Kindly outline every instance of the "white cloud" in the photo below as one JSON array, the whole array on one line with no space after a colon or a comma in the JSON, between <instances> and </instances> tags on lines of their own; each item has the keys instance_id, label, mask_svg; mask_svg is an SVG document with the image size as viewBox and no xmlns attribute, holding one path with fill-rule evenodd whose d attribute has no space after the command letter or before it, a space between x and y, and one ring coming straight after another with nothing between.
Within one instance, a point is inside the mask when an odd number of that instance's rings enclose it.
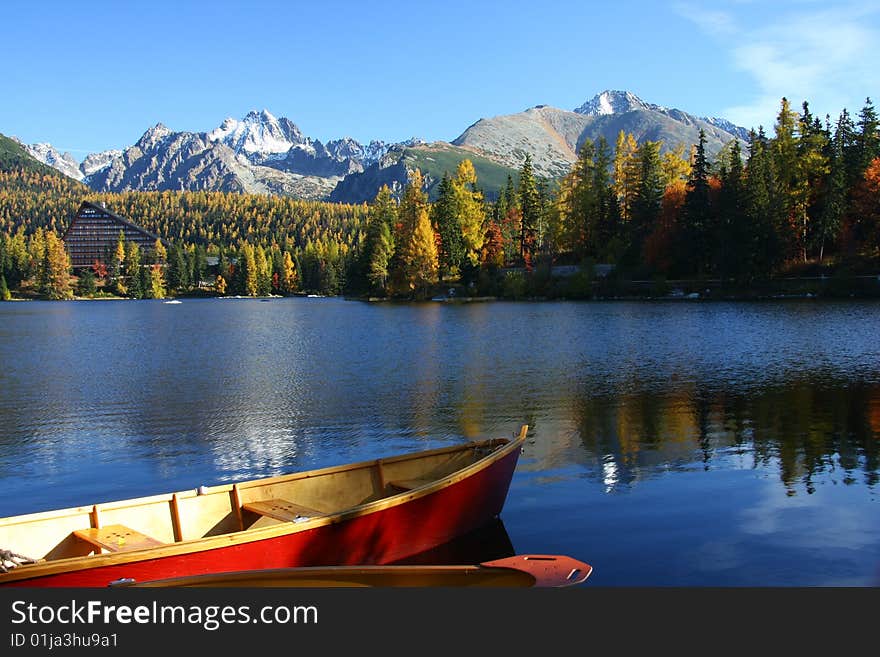
<instances>
[{"instance_id":1,"label":"white cloud","mask_svg":"<svg viewBox=\"0 0 880 657\"><path fill-rule=\"evenodd\" d=\"M732 15L728 12L708 9L683 3L679 3L675 5L677 11L699 25L706 33L717 35L726 35L735 34L738 28Z\"/></svg>"},{"instance_id":2,"label":"white cloud","mask_svg":"<svg viewBox=\"0 0 880 657\"><path fill-rule=\"evenodd\" d=\"M833 7L811 2L796 2L787 5L787 11L772 15L763 12L756 16L754 6L732 5L725 11L704 12L680 5L678 11L699 26L701 30L716 38L726 51L731 65L754 79L755 90L744 103L725 108L721 114L735 123L752 128L762 125L770 132L784 95L797 110L804 100L808 101L813 114L822 117L828 112L834 120L845 106L854 115L861 107L865 98L880 86L880 31L877 27L877 16L880 10L876 3Z\"/></svg>"}]
</instances>

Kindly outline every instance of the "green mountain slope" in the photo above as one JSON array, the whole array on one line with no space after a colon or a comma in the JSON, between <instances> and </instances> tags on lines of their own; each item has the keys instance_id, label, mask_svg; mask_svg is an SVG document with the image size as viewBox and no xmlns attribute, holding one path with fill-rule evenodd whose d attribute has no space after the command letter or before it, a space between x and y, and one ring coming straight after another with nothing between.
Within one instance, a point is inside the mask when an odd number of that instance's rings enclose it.
<instances>
[{"instance_id":1,"label":"green mountain slope","mask_svg":"<svg viewBox=\"0 0 880 657\"><path fill-rule=\"evenodd\" d=\"M382 161L371 166L362 172L350 174L341 180L328 199L333 202L356 203L372 201L382 185L386 185L396 194L401 193L406 184L409 173L416 169L420 169L426 180L426 190L431 200L436 200L437 185L445 173L453 176L460 161L468 159L473 163L477 176L477 185L490 200L505 186L509 175L516 183L519 171L502 165L472 151L441 142L397 149L386 155Z\"/></svg>"}]
</instances>

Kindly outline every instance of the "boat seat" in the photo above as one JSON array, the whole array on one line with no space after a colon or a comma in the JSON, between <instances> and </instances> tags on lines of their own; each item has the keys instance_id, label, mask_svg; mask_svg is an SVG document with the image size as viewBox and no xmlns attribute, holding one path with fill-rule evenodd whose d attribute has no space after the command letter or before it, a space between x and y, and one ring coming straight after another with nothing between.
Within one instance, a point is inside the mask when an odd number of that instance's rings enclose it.
<instances>
[{"instance_id":1,"label":"boat seat","mask_svg":"<svg viewBox=\"0 0 880 657\"><path fill-rule=\"evenodd\" d=\"M113 524L98 528L92 528L74 531L73 534L79 539L95 547L112 552L121 552L155 547L163 545L162 542L121 524Z\"/></svg>"},{"instance_id":2,"label":"boat seat","mask_svg":"<svg viewBox=\"0 0 880 657\"><path fill-rule=\"evenodd\" d=\"M407 491L433 483L435 479L419 478L415 478L413 479L402 479L390 481L388 483L391 487L399 489L403 491Z\"/></svg>"},{"instance_id":3,"label":"boat seat","mask_svg":"<svg viewBox=\"0 0 880 657\"><path fill-rule=\"evenodd\" d=\"M325 512L312 508L301 505L279 498L265 500L248 502L243 504L241 507L248 511L273 518L281 521L294 522L300 522L312 518L327 515Z\"/></svg>"}]
</instances>

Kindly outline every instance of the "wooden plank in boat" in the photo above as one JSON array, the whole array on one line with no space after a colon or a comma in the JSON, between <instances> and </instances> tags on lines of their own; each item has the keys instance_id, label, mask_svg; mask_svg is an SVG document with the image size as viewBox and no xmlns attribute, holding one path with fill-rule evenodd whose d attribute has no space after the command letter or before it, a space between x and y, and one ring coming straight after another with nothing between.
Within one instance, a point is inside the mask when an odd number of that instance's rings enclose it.
<instances>
[{"instance_id":1,"label":"wooden plank in boat","mask_svg":"<svg viewBox=\"0 0 880 657\"><path fill-rule=\"evenodd\" d=\"M430 479L423 479L416 478L412 479L402 479L390 481L387 483L391 486L398 489L406 491L425 486L434 482L436 480Z\"/></svg>"},{"instance_id":2,"label":"wooden plank in boat","mask_svg":"<svg viewBox=\"0 0 880 657\"><path fill-rule=\"evenodd\" d=\"M258 514L274 518L278 520L290 522L298 521L302 522L305 519L327 515L324 512L308 507L294 503L283 499L275 498L266 500L254 501L243 504L244 509Z\"/></svg>"},{"instance_id":3,"label":"wooden plank in boat","mask_svg":"<svg viewBox=\"0 0 880 657\"><path fill-rule=\"evenodd\" d=\"M72 532L76 537L96 547L105 549L111 552L129 551L165 545L160 541L120 524L112 524L104 527L79 530Z\"/></svg>"}]
</instances>

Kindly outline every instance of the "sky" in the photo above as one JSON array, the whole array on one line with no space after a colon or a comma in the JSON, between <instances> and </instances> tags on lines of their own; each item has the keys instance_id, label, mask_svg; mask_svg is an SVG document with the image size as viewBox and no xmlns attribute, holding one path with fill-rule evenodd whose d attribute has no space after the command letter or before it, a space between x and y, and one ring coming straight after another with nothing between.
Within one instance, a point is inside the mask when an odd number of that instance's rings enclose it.
<instances>
[{"instance_id":1,"label":"sky","mask_svg":"<svg viewBox=\"0 0 880 657\"><path fill-rule=\"evenodd\" d=\"M805 99L814 115L836 118L844 107L856 115L868 97L880 104L880 0L843 2L804 0L716 0L710 3L685 0L591 2L584 0L397 2L380 0L301 2L164 1L138 2L3 0L3 31L0 43L0 132L28 143L47 142L81 160L87 153L130 146L150 127L160 122L175 131L209 132L227 117L242 118L249 110L266 110L294 121L305 135L324 141L349 136L359 141L452 140L480 118L519 112L541 103L571 110L605 89L629 90L647 101L702 116L721 116L747 128L763 125L770 133L783 95L798 109Z\"/></svg>"}]
</instances>

